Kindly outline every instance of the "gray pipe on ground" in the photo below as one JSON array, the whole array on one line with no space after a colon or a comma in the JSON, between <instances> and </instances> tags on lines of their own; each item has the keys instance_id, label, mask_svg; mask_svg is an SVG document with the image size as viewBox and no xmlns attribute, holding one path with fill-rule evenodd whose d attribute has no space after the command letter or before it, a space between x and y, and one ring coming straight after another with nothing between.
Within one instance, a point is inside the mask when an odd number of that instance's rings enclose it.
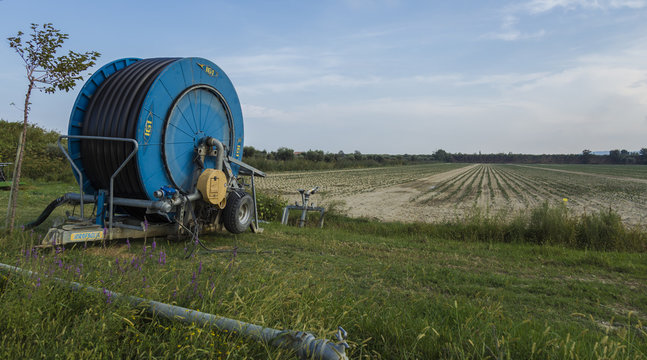
<instances>
[{"instance_id":1,"label":"gray pipe on ground","mask_svg":"<svg viewBox=\"0 0 647 360\"><path fill-rule=\"evenodd\" d=\"M113 299L125 300L133 306L143 306L150 313L174 321L180 321L186 323L194 323L201 326L214 328L220 331L227 331L240 334L241 336L277 347L295 350L297 355L300 359L335 360L348 360L345 349L349 347L345 340L347 334L340 326L336 335L338 342L336 343L326 339L318 339L313 335L306 332L290 330L280 330L268 328L253 324L197 311L177 306L97 288L54 277L49 277L59 283L68 286L75 290L81 289L109 296ZM17 267L0 263L0 269L8 273L19 273L31 276L37 275L37 273Z\"/></svg>"}]
</instances>

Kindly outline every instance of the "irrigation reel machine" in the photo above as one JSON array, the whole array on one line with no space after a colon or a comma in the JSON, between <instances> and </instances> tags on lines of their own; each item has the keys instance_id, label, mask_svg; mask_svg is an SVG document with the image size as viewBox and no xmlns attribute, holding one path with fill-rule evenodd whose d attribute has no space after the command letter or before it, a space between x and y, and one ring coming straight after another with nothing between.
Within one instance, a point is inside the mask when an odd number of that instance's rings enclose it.
<instances>
[{"instance_id":1,"label":"irrigation reel machine","mask_svg":"<svg viewBox=\"0 0 647 360\"><path fill-rule=\"evenodd\" d=\"M189 237L222 227L232 233L242 233L249 227L259 232L256 206L255 177L265 177L264 173L242 162L244 132L241 106L233 85L225 73L210 61L200 58L154 58L148 59L124 58L107 64L93 74L83 87L75 102L70 118L68 134L59 137L59 146L70 162L79 185L79 193L68 193L52 202L35 222L26 225L32 227L42 223L57 206L68 203L80 206L80 215L67 217L64 224L49 230L43 241L43 246L111 239L162 236ZM92 215L84 214L84 204L94 203ZM250 176L251 184L243 184L241 175ZM62 147L61 139L68 139L68 152ZM251 186L251 195L245 190L245 185Z\"/></svg>"}]
</instances>

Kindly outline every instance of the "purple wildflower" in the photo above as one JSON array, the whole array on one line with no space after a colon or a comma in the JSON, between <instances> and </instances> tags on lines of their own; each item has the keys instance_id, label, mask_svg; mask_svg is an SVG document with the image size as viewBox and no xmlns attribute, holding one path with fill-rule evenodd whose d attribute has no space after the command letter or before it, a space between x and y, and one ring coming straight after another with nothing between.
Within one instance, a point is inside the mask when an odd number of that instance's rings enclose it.
<instances>
[{"instance_id":1,"label":"purple wildflower","mask_svg":"<svg viewBox=\"0 0 647 360\"><path fill-rule=\"evenodd\" d=\"M153 240L152 245L152 250L154 251L156 248L156 242L157 241Z\"/></svg>"},{"instance_id":2,"label":"purple wildflower","mask_svg":"<svg viewBox=\"0 0 647 360\"><path fill-rule=\"evenodd\" d=\"M106 297L106 303L109 304L113 301L111 301L112 294L113 293L109 292L106 288L103 288L103 292Z\"/></svg>"},{"instance_id":3,"label":"purple wildflower","mask_svg":"<svg viewBox=\"0 0 647 360\"><path fill-rule=\"evenodd\" d=\"M41 280L39 276L37 279L36 288L39 288L41 284Z\"/></svg>"},{"instance_id":4,"label":"purple wildflower","mask_svg":"<svg viewBox=\"0 0 647 360\"><path fill-rule=\"evenodd\" d=\"M128 237L126 241L126 242L128 249L129 251L130 249L130 243Z\"/></svg>"},{"instance_id":5,"label":"purple wildflower","mask_svg":"<svg viewBox=\"0 0 647 360\"><path fill-rule=\"evenodd\" d=\"M149 224L145 216L144 219L144 228L146 232L149 226Z\"/></svg>"}]
</instances>

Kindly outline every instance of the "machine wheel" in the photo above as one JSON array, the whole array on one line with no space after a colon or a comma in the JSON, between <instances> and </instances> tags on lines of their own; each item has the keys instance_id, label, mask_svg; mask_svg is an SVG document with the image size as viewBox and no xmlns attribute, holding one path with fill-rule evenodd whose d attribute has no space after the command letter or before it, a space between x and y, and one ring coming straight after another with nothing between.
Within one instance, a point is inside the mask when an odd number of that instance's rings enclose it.
<instances>
[{"instance_id":1,"label":"machine wheel","mask_svg":"<svg viewBox=\"0 0 647 360\"><path fill-rule=\"evenodd\" d=\"M244 191L240 190L238 191L234 191L229 194L223 215L223 222L226 229L233 234L238 234L244 232L250 225L253 217L254 205L252 197Z\"/></svg>"}]
</instances>

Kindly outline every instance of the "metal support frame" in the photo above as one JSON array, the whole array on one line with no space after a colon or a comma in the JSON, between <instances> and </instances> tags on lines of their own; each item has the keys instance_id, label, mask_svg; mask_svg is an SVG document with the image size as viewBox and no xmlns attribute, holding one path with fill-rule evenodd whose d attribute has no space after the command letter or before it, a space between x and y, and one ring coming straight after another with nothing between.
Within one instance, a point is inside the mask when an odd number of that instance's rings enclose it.
<instances>
[{"instance_id":1,"label":"metal support frame","mask_svg":"<svg viewBox=\"0 0 647 360\"><path fill-rule=\"evenodd\" d=\"M307 219L307 212L311 211L315 211L320 212L319 228L323 228L325 208L321 207L315 207L309 205L309 200L310 196L317 192L320 187L317 186L309 190L300 189L296 190L301 194L302 204L289 205L284 208L283 214L281 222L283 225L287 225L290 210L301 210L302 212L298 223L298 227L304 227Z\"/></svg>"},{"instance_id":2,"label":"metal support frame","mask_svg":"<svg viewBox=\"0 0 647 360\"><path fill-rule=\"evenodd\" d=\"M112 175L110 178L109 201L109 220L110 240L112 240L113 214L114 206L114 179L137 152L139 147L138 143L135 139L127 138L93 136L78 135L61 135L58 139L58 147L64 154L76 172L79 176L79 185L80 189L79 194L84 194L83 187L83 175L74 162L66 150L62 147L61 140L64 138L70 139L115 141L128 142L133 143L133 149L126 159L121 164L118 168ZM84 220L84 204L83 195L80 198L80 211L81 219Z\"/></svg>"},{"instance_id":3,"label":"metal support frame","mask_svg":"<svg viewBox=\"0 0 647 360\"><path fill-rule=\"evenodd\" d=\"M4 167L8 166L9 165L14 164L10 162L2 162L4 163L0 163L0 181L5 182L3 181L7 181L6 178L6 176L4 172Z\"/></svg>"},{"instance_id":4,"label":"metal support frame","mask_svg":"<svg viewBox=\"0 0 647 360\"><path fill-rule=\"evenodd\" d=\"M257 204L257 199L254 179L255 179L254 173L252 171L251 178L251 182L253 198L254 206L254 225L255 223L254 232L258 231L259 227L258 217Z\"/></svg>"},{"instance_id":5,"label":"metal support frame","mask_svg":"<svg viewBox=\"0 0 647 360\"><path fill-rule=\"evenodd\" d=\"M255 176L266 177L266 173L251 166L231 156L228 156L228 161L237 165L240 166L239 174L249 176L251 177L252 194L254 206L254 226L252 230L255 232L260 232L263 230L259 228L259 223L257 207L257 198L255 184Z\"/></svg>"}]
</instances>

